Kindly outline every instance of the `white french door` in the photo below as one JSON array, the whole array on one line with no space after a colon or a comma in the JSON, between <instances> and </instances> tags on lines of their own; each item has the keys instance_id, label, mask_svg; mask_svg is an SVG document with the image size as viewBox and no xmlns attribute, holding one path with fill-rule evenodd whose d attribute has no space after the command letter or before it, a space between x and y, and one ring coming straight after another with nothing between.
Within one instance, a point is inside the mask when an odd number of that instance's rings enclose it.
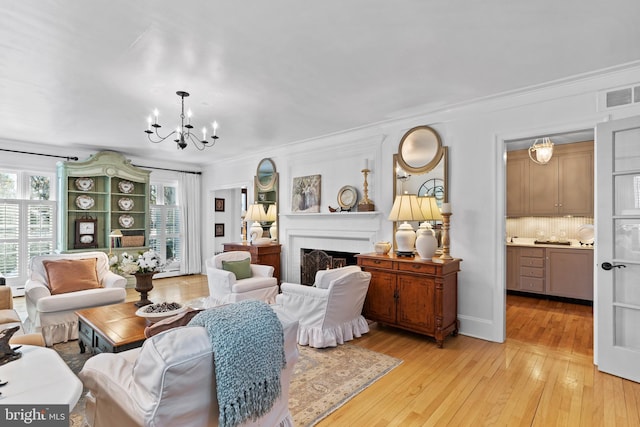
<instances>
[{"instance_id":1,"label":"white french door","mask_svg":"<svg viewBox=\"0 0 640 427\"><path fill-rule=\"evenodd\" d=\"M640 116L598 124L596 128L596 179L597 187L595 252L597 285L595 306L596 330L596 360L599 370L640 383Z\"/></svg>"}]
</instances>

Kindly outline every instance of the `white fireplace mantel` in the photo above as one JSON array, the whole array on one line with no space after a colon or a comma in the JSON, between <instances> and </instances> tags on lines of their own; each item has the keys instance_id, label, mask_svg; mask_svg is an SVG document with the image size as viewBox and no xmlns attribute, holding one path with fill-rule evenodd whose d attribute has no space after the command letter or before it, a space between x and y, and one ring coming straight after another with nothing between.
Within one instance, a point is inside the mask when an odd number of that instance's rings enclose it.
<instances>
[{"instance_id":1,"label":"white fireplace mantel","mask_svg":"<svg viewBox=\"0 0 640 427\"><path fill-rule=\"evenodd\" d=\"M284 232L283 249L286 276L284 281L298 283L300 279L300 252L303 248L360 253L372 252L375 243L380 230L382 212L375 211L373 212L346 212L324 213L292 213L279 215L279 227Z\"/></svg>"}]
</instances>

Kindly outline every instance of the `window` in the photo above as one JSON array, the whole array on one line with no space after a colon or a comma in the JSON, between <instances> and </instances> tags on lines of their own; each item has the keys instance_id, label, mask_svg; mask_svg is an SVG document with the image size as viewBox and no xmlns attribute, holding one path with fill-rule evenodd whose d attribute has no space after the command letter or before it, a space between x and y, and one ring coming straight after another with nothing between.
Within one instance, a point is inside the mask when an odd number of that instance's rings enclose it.
<instances>
[{"instance_id":1,"label":"window","mask_svg":"<svg viewBox=\"0 0 640 427\"><path fill-rule=\"evenodd\" d=\"M180 265L182 250L181 225L181 215L177 200L178 183L152 183L150 187L150 215L151 219L150 230L150 247L161 255L165 262L165 273L175 273L180 271Z\"/></svg>"},{"instance_id":2,"label":"window","mask_svg":"<svg viewBox=\"0 0 640 427\"><path fill-rule=\"evenodd\" d=\"M52 176L37 173L0 170L0 271L7 279L7 283L11 285L23 285L27 277L28 260L33 256L53 252L55 244L55 224L56 206L55 201L51 200L51 188Z\"/></svg>"}]
</instances>

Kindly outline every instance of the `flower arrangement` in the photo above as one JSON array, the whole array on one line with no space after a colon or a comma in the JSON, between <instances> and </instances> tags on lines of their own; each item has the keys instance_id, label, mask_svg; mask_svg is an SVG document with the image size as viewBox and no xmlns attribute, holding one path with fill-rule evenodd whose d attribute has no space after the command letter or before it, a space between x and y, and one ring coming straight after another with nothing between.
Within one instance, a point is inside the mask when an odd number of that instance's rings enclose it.
<instances>
[{"instance_id":1,"label":"flower arrangement","mask_svg":"<svg viewBox=\"0 0 640 427\"><path fill-rule=\"evenodd\" d=\"M122 259L117 267L117 270L125 274L133 275L139 273L153 273L162 271L164 265L159 255L151 249L141 253L137 256L129 254L126 252L122 252ZM117 256L115 256L115 263L112 257L112 264L116 264L117 264Z\"/></svg>"}]
</instances>

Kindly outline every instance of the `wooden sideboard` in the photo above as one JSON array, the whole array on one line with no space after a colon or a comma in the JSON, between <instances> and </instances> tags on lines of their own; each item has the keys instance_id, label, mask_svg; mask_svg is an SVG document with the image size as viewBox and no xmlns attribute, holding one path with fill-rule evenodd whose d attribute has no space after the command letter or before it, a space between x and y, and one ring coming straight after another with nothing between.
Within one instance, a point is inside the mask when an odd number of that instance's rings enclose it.
<instances>
[{"instance_id":1,"label":"wooden sideboard","mask_svg":"<svg viewBox=\"0 0 640 427\"><path fill-rule=\"evenodd\" d=\"M358 265L365 271L370 272L372 276L362 314L368 319L381 323L415 332L435 338L438 347L442 348L445 337L450 334L454 336L458 333L459 325L457 318L457 273L460 269L460 258L441 262L434 262L416 257L398 257L394 254L384 255L375 254L357 254Z\"/></svg>"},{"instance_id":2,"label":"wooden sideboard","mask_svg":"<svg viewBox=\"0 0 640 427\"><path fill-rule=\"evenodd\" d=\"M254 264L268 265L274 267L274 276L278 279L279 284L281 281L281 270L280 266L281 262L280 258L281 250L281 244L272 243L265 245L253 245L249 243L224 243L223 248L224 252L235 251L246 251L251 253L251 263Z\"/></svg>"}]
</instances>

